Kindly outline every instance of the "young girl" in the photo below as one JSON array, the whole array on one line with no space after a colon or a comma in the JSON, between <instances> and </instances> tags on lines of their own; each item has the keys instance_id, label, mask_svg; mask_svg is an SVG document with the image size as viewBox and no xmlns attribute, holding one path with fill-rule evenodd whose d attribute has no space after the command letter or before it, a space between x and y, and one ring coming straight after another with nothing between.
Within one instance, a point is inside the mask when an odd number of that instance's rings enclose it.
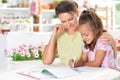
<instances>
[{"instance_id":1,"label":"young girl","mask_svg":"<svg viewBox=\"0 0 120 80\"><path fill-rule=\"evenodd\" d=\"M84 44L83 49L83 54L80 60L75 62L75 67L84 65L85 66L100 67L105 67L109 68L116 69L115 60L115 55L114 51L115 52L111 45L107 44L104 43L100 38L103 33L106 32L103 28L102 22L100 18L96 15L94 11L90 10L84 10L81 14L79 20L79 30L82 36ZM74 62L73 60L70 60L69 65L72 66Z\"/></svg>"}]
</instances>

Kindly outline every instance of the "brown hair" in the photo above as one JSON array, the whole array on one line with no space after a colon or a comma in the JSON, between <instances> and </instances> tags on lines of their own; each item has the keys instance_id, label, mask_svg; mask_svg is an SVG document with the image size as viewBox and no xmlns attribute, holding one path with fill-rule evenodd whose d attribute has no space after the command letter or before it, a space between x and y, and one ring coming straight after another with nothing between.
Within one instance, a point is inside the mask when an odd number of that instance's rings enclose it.
<instances>
[{"instance_id":1,"label":"brown hair","mask_svg":"<svg viewBox=\"0 0 120 80\"><path fill-rule=\"evenodd\" d=\"M103 32L105 32L107 31L103 29L103 25L101 20L93 10L86 10L82 11L82 12L79 18L79 25L83 25L84 24L89 23L93 32L95 36L95 38L90 44L86 44L85 42L85 47L91 49L89 50L93 50L95 46L97 39L101 36Z\"/></svg>"},{"instance_id":2,"label":"brown hair","mask_svg":"<svg viewBox=\"0 0 120 80\"><path fill-rule=\"evenodd\" d=\"M76 12L77 8L78 8L78 4L74 1L70 0L64 0L59 3L58 4L55 9L56 14L58 17L59 14L69 12L67 13L72 12Z\"/></svg>"}]
</instances>

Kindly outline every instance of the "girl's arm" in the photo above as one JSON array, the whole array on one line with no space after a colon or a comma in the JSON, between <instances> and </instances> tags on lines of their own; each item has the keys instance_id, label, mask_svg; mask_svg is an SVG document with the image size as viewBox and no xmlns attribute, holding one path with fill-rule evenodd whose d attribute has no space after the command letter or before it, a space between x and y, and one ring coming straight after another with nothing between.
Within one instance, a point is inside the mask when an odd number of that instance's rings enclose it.
<instances>
[{"instance_id":1,"label":"girl's arm","mask_svg":"<svg viewBox=\"0 0 120 80\"><path fill-rule=\"evenodd\" d=\"M84 66L89 66L96 67L100 67L106 54L106 52L102 50L98 50L96 51L95 60L91 61L85 63Z\"/></svg>"},{"instance_id":2,"label":"girl's arm","mask_svg":"<svg viewBox=\"0 0 120 80\"><path fill-rule=\"evenodd\" d=\"M87 62L87 55L86 54L82 52L82 55L80 59L76 62L74 63L76 64L73 66L77 67L82 66L86 63L84 62Z\"/></svg>"}]
</instances>

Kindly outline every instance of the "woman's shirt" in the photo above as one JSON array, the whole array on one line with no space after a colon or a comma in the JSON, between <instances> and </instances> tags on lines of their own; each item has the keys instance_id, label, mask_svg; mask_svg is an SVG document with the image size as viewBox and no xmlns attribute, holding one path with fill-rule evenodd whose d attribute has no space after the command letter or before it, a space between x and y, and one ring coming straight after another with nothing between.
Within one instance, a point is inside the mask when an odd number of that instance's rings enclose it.
<instances>
[{"instance_id":1,"label":"woman's shirt","mask_svg":"<svg viewBox=\"0 0 120 80\"><path fill-rule=\"evenodd\" d=\"M118 69L117 68L115 63L114 52L111 46L108 44L103 43L103 41L99 39L98 39L94 49L93 51L85 48L84 46L83 48L83 52L87 54L88 58L88 61L92 61L95 60L95 55L97 50L102 50L107 52L104 54L106 54L103 61L101 65L101 67L106 67L114 69Z\"/></svg>"},{"instance_id":2,"label":"woman's shirt","mask_svg":"<svg viewBox=\"0 0 120 80\"><path fill-rule=\"evenodd\" d=\"M57 45L58 55L61 61L62 65L63 65L67 66L69 62L69 60L75 57L76 57L77 60L80 59L82 51L82 47L83 41L80 33L79 32L75 32L77 33L70 35L66 33L64 33L57 38Z\"/></svg>"}]
</instances>

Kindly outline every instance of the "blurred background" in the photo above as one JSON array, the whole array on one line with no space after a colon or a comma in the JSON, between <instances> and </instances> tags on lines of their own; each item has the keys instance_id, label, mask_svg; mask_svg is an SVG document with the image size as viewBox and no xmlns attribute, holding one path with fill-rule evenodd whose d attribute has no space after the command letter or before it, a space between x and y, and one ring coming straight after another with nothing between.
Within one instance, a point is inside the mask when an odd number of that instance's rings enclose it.
<instances>
[{"instance_id":1,"label":"blurred background","mask_svg":"<svg viewBox=\"0 0 120 80\"><path fill-rule=\"evenodd\" d=\"M56 23L61 23L55 14L54 7L62 0L0 0L0 30L2 33L7 32L52 32L53 28ZM104 27L104 29L109 30L120 30L120 0L73 0L78 3L79 9L80 12L85 9L90 8L88 9L93 9L98 15L102 20Z\"/></svg>"}]
</instances>

